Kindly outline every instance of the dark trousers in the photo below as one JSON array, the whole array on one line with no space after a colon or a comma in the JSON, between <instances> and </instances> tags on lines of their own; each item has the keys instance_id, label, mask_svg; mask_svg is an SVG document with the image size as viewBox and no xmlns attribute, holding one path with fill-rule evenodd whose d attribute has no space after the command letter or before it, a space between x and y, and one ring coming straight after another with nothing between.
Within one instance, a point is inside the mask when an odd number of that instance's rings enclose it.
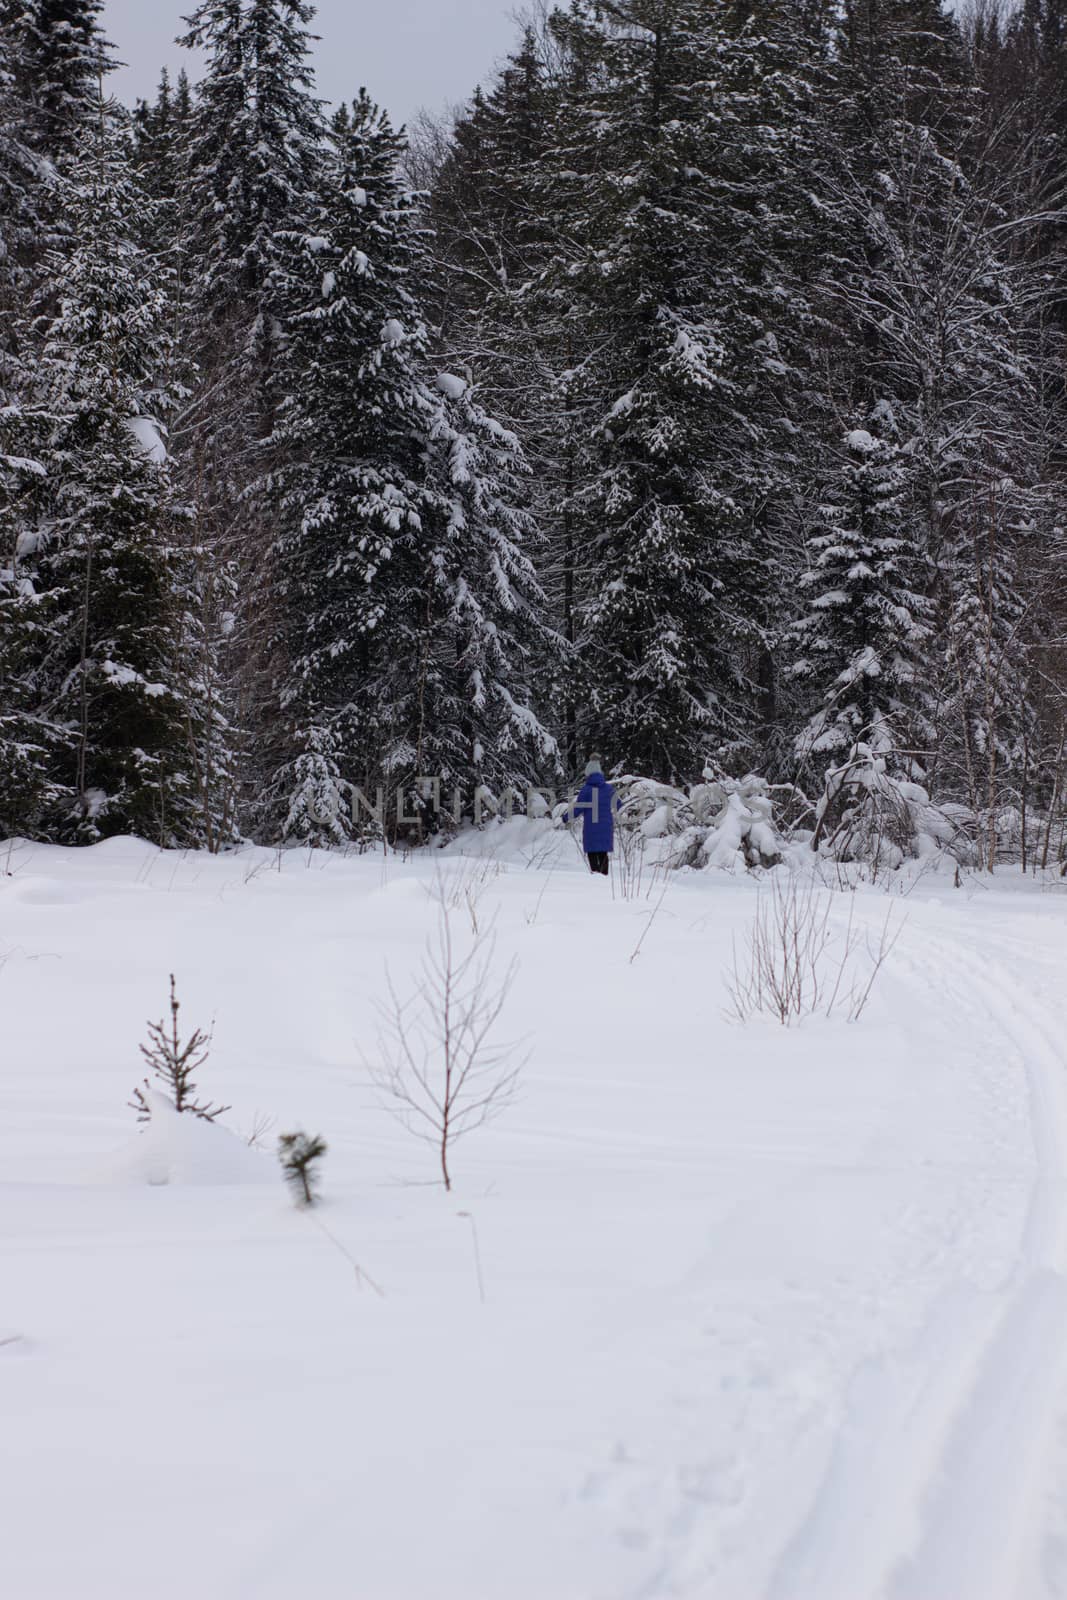
<instances>
[{"instance_id":1,"label":"dark trousers","mask_svg":"<svg viewBox=\"0 0 1067 1600\"><path fill-rule=\"evenodd\" d=\"M609 875L609 853L605 851L588 852L589 867L592 873L605 875Z\"/></svg>"}]
</instances>

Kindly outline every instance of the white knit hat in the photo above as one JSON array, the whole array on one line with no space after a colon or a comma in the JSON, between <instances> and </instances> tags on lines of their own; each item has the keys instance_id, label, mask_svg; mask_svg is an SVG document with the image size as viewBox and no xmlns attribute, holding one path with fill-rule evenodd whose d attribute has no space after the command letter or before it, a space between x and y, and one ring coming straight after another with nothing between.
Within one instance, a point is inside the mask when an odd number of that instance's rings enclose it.
<instances>
[{"instance_id":1,"label":"white knit hat","mask_svg":"<svg viewBox=\"0 0 1067 1600\"><path fill-rule=\"evenodd\" d=\"M588 777L595 774L602 774L602 768L599 756L594 755L590 757L585 767L584 776Z\"/></svg>"}]
</instances>

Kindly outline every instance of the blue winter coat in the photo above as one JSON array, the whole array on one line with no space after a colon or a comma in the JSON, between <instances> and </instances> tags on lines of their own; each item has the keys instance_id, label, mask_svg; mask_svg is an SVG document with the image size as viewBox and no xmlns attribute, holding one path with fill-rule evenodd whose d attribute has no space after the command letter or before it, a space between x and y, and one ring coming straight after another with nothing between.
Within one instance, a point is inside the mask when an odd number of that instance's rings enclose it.
<instances>
[{"instance_id":1,"label":"blue winter coat","mask_svg":"<svg viewBox=\"0 0 1067 1600\"><path fill-rule=\"evenodd\" d=\"M614 821L619 803L614 790L602 773L594 773L585 780L572 809L573 814L583 818L583 848L585 853L612 852L614 842Z\"/></svg>"}]
</instances>

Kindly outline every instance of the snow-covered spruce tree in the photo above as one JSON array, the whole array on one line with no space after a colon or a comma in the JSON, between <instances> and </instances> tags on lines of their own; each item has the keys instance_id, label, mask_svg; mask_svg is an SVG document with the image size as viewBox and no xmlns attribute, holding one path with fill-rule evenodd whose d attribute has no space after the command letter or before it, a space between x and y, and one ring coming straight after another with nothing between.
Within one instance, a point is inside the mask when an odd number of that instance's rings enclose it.
<instances>
[{"instance_id":1,"label":"snow-covered spruce tree","mask_svg":"<svg viewBox=\"0 0 1067 1600\"><path fill-rule=\"evenodd\" d=\"M693 0L625 0L612 8L580 3L554 24L579 70L564 91L555 148L546 170L546 201L569 215L571 242L558 292L580 302L584 334L573 365L585 394L608 397L577 467L570 503L574 526L579 652L587 701L580 732L630 767L666 778L699 765L710 747L734 747L750 758L760 717L757 666L765 643L766 605L773 583L773 542L766 511L773 494L779 445L764 425L789 407L769 402L786 370L779 328L791 320L794 298L789 257L803 228L804 201L796 148L805 126L804 53L781 38Z\"/></svg>"},{"instance_id":2,"label":"snow-covered spruce tree","mask_svg":"<svg viewBox=\"0 0 1067 1600\"><path fill-rule=\"evenodd\" d=\"M471 386L452 373L438 374L435 390L442 399L430 433L431 486L435 494L434 525L440 541L430 560L436 635L419 664L418 766L460 786L483 785L496 794L506 787L521 788L536 778L556 775L559 745L542 721L538 673L552 673L559 661L561 640L544 619L544 599L529 555L536 534L532 517L522 508L525 465L516 437L484 410Z\"/></svg>"},{"instance_id":3,"label":"snow-covered spruce tree","mask_svg":"<svg viewBox=\"0 0 1067 1600\"><path fill-rule=\"evenodd\" d=\"M133 241L140 211L148 202L132 183L127 140L106 107L101 105L96 126L84 131L62 171L63 237L77 242L46 256L48 308L42 320L41 388L54 422L43 451L48 497L40 573L54 601L54 618L37 678L45 712L68 732L53 774L66 803L60 837L83 842L118 832L134 831L168 845L203 838L202 801L194 774L194 746L204 735L207 710L182 670L183 625L195 607L177 547L182 513L171 486L161 435L170 407L168 305L151 260Z\"/></svg>"},{"instance_id":4,"label":"snow-covered spruce tree","mask_svg":"<svg viewBox=\"0 0 1067 1600\"><path fill-rule=\"evenodd\" d=\"M228 713L241 738L239 809L247 798L254 814L276 763L271 722L274 669L267 644L276 632L270 616L272 581L268 558L275 532L267 522L269 503L248 493L264 470L264 452L284 390L279 371L290 307L278 253L280 236L304 226L320 192L321 119L308 60L312 7L299 0L206 0L192 13L184 43L205 50L208 64L181 132L180 182L184 209L180 237L182 351L197 367L192 397L175 419L175 454L182 484L196 505L198 543L208 556L206 575L215 575L205 612L206 626L223 662Z\"/></svg>"},{"instance_id":5,"label":"snow-covered spruce tree","mask_svg":"<svg viewBox=\"0 0 1067 1600\"><path fill-rule=\"evenodd\" d=\"M192 108L192 92L186 72L182 69L174 88L164 68L154 102L139 100L133 114L133 156L140 184L155 203L149 213L154 235L146 241L156 253L172 252L179 278L179 304L185 293L183 264L181 259L182 173L186 132Z\"/></svg>"},{"instance_id":6,"label":"snow-covered spruce tree","mask_svg":"<svg viewBox=\"0 0 1067 1600\"><path fill-rule=\"evenodd\" d=\"M105 0L6 0L4 34L13 37L16 85L26 113L25 136L31 148L53 162L72 157L84 128L97 112L101 77L113 68L112 48L100 28Z\"/></svg>"},{"instance_id":7,"label":"snow-covered spruce tree","mask_svg":"<svg viewBox=\"0 0 1067 1600\"><path fill-rule=\"evenodd\" d=\"M530 399L527 366L529 335L516 296L544 264L550 238L550 218L532 179L549 146L555 98L533 28L527 27L518 51L510 56L488 90L478 89L455 122L447 152L434 175L427 201L432 234L427 307L435 330L436 345L448 371L476 370L478 388L495 412L513 422L527 417Z\"/></svg>"},{"instance_id":8,"label":"snow-covered spruce tree","mask_svg":"<svg viewBox=\"0 0 1067 1600\"><path fill-rule=\"evenodd\" d=\"M862 5L843 7L835 53L844 71L839 86L846 90L841 110L850 122L853 135L860 139L864 128L876 130L899 116L921 125L944 124L961 109L960 99L951 91L966 88L972 81L959 24L941 0L865 0Z\"/></svg>"},{"instance_id":9,"label":"snow-covered spruce tree","mask_svg":"<svg viewBox=\"0 0 1067 1600\"><path fill-rule=\"evenodd\" d=\"M54 615L54 598L43 588L36 556L40 534L40 521L47 498L47 472L43 461L47 415L27 398L31 385L24 373L21 396L0 384L0 836L37 836L48 828L53 807L60 799L52 776L58 753L67 735L41 708L40 665L51 644ZM14 359L9 356L6 365L9 384L14 378Z\"/></svg>"},{"instance_id":10,"label":"snow-covered spruce tree","mask_svg":"<svg viewBox=\"0 0 1067 1600\"><path fill-rule=\"evenodd\" d=\"M312 231L287 238L287 290L297 307L285 356L288 393L271 446L279 462L267 485L277 507L279 533L273 555L280 699L287 745L275 784L275 807L289 836L330 843L342 836L350 788L408 790L419 771L470 784L473 771L497 783L528 779L540 728L529 708L529 675L521 636L534 625L535 584L519 545L527 530L512 501L515 442L476 406L460 379L432 383L422 316L415 292L424 251L414 203L398 173L401 140L365 94L333 120L329 189Z\"/></svg>"},{"instance_id":11,"label":"snow-covered spruce tree","mask_svg":"<svg viewBox=\"0 0 1067 1600\"><path fill-rule=\"evenodd\" d=\"M596 420L596 406L573 379L584 337L583 313L566 285L563 263L570 256L569 232L546 163L554 135L562 76L571 66L543 25L525 28L518 50L508 58L493 85L477 92L454 124L451 147L433 175L428 214L433 231L429 303L434 324L434 347L447 371L472 378L481 403L518 435L531 468L524 499L541 536L533 553L552 624L560 638L540 663L538 674L545 711L561 734L569 769L577 764L575 659L575 547L572 503L579 446ZM572 319L582 335L576 342Z\"/></svg>"},{"instance_id":12,"label":"snow-covered spruce tree","mask_svg":"<svg viewBox=\"0 0 1067 1600\"><path fill-rule=\"evenodd\" d=\"M911 770L932 742L936 672L931 669L932 640L929 560L913 542L914 522L909 520L909 466L893 439L894 423L888 406L880 406L864 427L848 431L838 479L830 484L808 541L810 567L802 579L808 609L791 633L792 676L805 686L809 704L817 704L796 742L799 757L806 764L838 759L859 739L880 753L899 752L900 770Z\"/></svg>"},{"instance_id":13,"label":"snow-covered spruce tree","mask_svg":"<svg viewBox=\"0 0 1067 1600\"><path fill-rule=\"evenodd\" d=\"M970 465L968 500L960 506L941 565L940 602L948 651L941 678L943 706L939 722L938 776L942 785L987 817L986 865L995 865L995 819L1001 806L1019 801L1027 780L1028 750L1033 747L1036 719L1030 684L1029 654L1034 640L1033 616L1022 591L1023 569L1036 528L1031 512L1045 497L1041 488L1021 482L991 451L983 478L980 468Z\"/></svg>"},{"instance_id":14,"label":"snow-covered spruce tree","mask_svg":"<svg viewBox=\"0 0 1067 1600\"><path fill-rule=\"evenodd\" d=\"M33 147L32 109L28 101L30 90L22 0L0 0L0 360L20 342L14 322L22 299L20 289L27 264L43 235L42 209L50 179L48 164Z\"/></svg>"},{"instance_id":15,"label":"snow-covered spruce tree","mask_svg":"<svg viewBox=\"0 0 1067 1600\"><path fill-rule=\"evenodd\" d=\"M141 173L143 186L155 197L172 197L179 184L178 162L183 147L185 131L184 125L192 112L192 90L186 70L181 68L176 85L172 86L168 69L161 70L155 101L137 100L132 117L135 161Z\"/></svg>"},{"instance_id":16,"label":"snow-covered spruce tree","mask_svg":"<svg viewBox=\"0 0 1067 1600\"><path fill-rule=\"evenodd\" d=\"M204 0L192 14L182 44L207 52L207 69L196 90L186 133L182 180L188 204L183 243L188 277L194 286L187 335L207 386L216 391L222 373L229 379L224 400L214 399L202 425L208 432L231 421L230 444L244 450L271 432L277 400L276 367L287 307L277 270L277 234L303 220L317 192L322 124L308 57L313 7L302 0ZM239 418L225 418L226 404L239 410Z\"/></svg>"},{"instance_id":17,"label":"snow-covered spruce tree","mask_svg":"<svg viewBox=\"0 0 1067 1600\"><path fill-rule=\"evenodd\" d=\"M328 188L311 230L289 235L285 242L286 293L295 307L285 354L285 399L271 446L278 464L269 481L278 530L273 553L278 691L285 741L274 787L274 808L287 834L329 843L344 835L349 781L368 789L395 762L409 768L414 757L415 675L427 622L427 569L421 535L432 522L426 476L426 438L430 405L423 378L425 333L411 287L418 246L413 202L396 173L401 141L365 95L333 119Z\"/></svg>"},{"instance_id":18,"label":"snow-covered spruce tree","mask_svg":"<svg viewBox=\"0 0 1067 1600\"><path fill-rule=\"evenodd\" d=\"M27 9L22 0L2 0L0 7L0 834L34 834L45 826L52 789L49 766L62 733L41 710L36 676L52 623L49 598L40 585L37 558L46 473L42 458L50 421L35 387L36 355L29 308L35 263L45 237L55 175L48 160L32 148L34 113L28 65Z\"/></svg>"}]
</instances>

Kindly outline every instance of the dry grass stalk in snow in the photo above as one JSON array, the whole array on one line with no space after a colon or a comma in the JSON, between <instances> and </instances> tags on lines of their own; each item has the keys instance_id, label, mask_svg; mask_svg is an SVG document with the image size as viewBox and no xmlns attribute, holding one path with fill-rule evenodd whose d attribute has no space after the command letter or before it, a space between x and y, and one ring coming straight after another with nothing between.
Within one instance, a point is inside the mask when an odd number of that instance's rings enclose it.
<instances>
[{"instance_id":1,"label":"dry grass stalk in snow","mask_svg":"<svg viewBox=\"0 0 1067 1600\"><path fill-rule=\"evenodd\" d=\"M842 935L830 925L834 895L819 888L809 876L799 879L776 871L758 893L754 920L741 950L734 946L733 969L725 979L730 997L730 1014L742 1023L759 1014L773 1017L785 1026L806 1016L846 1010L849 1021L856 1021L867 1006L875 980L900 933L892 929L892 907L886 915L877 945L855 925L855 899L850 896L848 921Z\"/></svg>"},{"instance_id":2,"label":"dry grass stalk in snow","mask_svg":"<svg viewBox=\"0 0 1067 1600\"><path fill-rule=\"evenodd\" d=\"M475 935L479 933L479 904L489 883L505 870L502 863L488 856L464 856L458 869L445 873L438 864L432 884L425 890L431 898L453 909L465 908Z\"/></svg>"},{"instance_id":3,"label":"dry grass stalk in snow","mask_svg":"<svg viewBox=\"0 0 1067 1600\"><path fill-rule=\"evenodd\" d=\"M254 1116L251 1128L245 1137L246 1144L251 1148L261 1150L266 1149L266 1140L276 1124L276 1118L265 1113L257 1111Z\"/></svg>"},{"instance_id":4,"label":"dry grass stalk in snow","mask_svg":"<svg viewBox=\"0 0 1067 1600\"><path fill-rule=\"evenodd\" d=\"M497 1043L492 1038L518 969L514 960L498 980L492 972L496 941L491 929L476 931L465 954L457 948L446 885L437 885L437 926L426 947L416 988L407 1000L400 999L387 972L388 1002L381 1005L381 1063L373 1074L402 1124L436 1148L445 1190L451 1190L450 1156L455 1141L503 1110L514 1096L521 1067L514 1043Z\"/></svg>"}]
</instances>

